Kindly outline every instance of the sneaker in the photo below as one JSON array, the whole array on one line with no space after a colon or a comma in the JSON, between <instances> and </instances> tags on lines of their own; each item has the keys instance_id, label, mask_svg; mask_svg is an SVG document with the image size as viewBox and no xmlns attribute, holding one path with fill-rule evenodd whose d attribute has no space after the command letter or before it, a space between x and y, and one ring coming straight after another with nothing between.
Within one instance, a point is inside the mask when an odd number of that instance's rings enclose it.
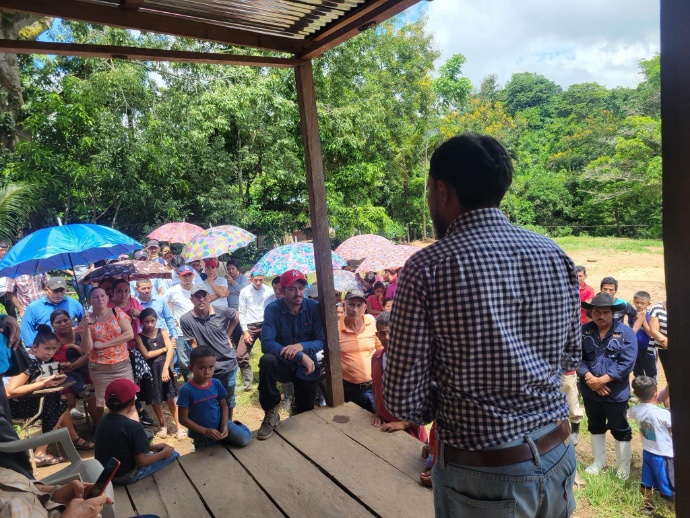
<instances>
[{"instance_id":1,"label":"sneaker","mask_svg":"<svg viewBox=\"0 0 690 518\"><path fill-rule=\"evenodd\" d=\"M81 412L76 408L74 408L70 410L70 416L72 420L80 420L85 418L85 414Z\"/></svg>"},{"instance_id":2,"label":"sneaker","mask_svg":"<svg viewBox=\"0 0 690 518\"><path fill-rule=\"evenodd\" d=\"M146 426L153 426L154 422L144 409L142 410L139 415L139 419L140 423Z\"/></svg>"},{"instance_id":3,"label":"sneaker","mask_svg":"<svg viewBox=\"0 0 690 518\"><path fill-rule=\"evenodd\" d=\"M265 440L271 437L276 426L277 427L280 421L280 416L278 410L280 405L277 405L270 410L266 412L262 423L260 428L257 433L257 439L261 440Z\"/></svg>"}]
</instances>

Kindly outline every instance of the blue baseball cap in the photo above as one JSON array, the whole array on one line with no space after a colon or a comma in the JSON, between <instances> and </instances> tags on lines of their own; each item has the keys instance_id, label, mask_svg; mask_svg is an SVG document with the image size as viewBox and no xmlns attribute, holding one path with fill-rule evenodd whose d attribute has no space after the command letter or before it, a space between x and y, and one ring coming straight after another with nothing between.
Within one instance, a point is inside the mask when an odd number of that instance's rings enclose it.
<instances>
[{"instance_id":1,"label":"blue baseball cap","mask_svg":"<svg viewBox=\"0 0 690 518\"><path fill-rule=\"evenodd\" d=\"M185 265L181 265L178 271L178 276L180 276L190 274L188 275L193 275L194 271L191 267L192 266Z\"/></svg>"}]
</instances>

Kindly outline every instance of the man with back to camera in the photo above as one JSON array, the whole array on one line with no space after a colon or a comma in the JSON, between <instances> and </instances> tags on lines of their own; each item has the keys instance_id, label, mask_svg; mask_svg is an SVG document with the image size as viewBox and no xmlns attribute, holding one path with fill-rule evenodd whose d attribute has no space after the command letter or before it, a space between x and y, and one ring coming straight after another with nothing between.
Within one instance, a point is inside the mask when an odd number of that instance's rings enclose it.
<instances>
[{"instance_id":1,"label":"man with back to camera","mask_svg":"<svg viewBox=\"0 0 690 518\"><path fill-rule=\"evenodd\" d=\"M576 508L572 488L576 465L568 420L568 407L564 393L560 393L562 372L576 369L581 358L579 290L575 266L570 258L549 239L511 224L498 208L512 180L513 166L506 150L492 137L465 133L443 143L431 156L428 205L439 241L415 253L407 262L399 277L392 314L390 343L384 381L384 398L389 411L398 418L422 425L436 418L437 458L432 472L436 516L487 516L502 513L523 517L569 516ZM525 485L525 476L534 482Z\"/></svg>"}]
</instances>

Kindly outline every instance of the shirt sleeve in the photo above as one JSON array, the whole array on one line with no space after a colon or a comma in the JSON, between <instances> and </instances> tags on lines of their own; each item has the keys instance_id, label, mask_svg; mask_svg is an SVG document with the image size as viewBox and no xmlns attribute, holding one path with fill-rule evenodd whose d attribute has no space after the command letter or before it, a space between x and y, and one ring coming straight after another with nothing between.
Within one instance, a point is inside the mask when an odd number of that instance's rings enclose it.
<instances>
[{"instance_id":1,"label":"shirt sleeve","mask_svg":"<svg viewBox=\"0 0 690 518\"><path fill-rule=\"evenodd\" d=\"M246 295L244 291L240 290L238 302L239 324L240 324L242 331L246 331L248 322L246 322L246 309L247 304L246 299Z\"/></svg>"},{"instance_id":2,"label":"shirt sleeve","mask_svg":"<svg viewBox=\"0 0 690 518\"><path fill-rule=\"evenodd\" d=\"M174 319L167 302L163 301L161 313L166 325L170 338L174 340L177 338L177 328Z\"/></svg>"},{"instance_id":3,"label":"shirt sleeve","mask_svg":"<svg viewBox=\"0 0 690 518\"><path fill-rule=\"evenodd\" d=\"M185 339L192 339L196 340L193 331L192 326L187 318L186 319L187 313L180 318L180 328Z\"/></svg>"},{"instance_id":4,"label":"shirt sleeve","mask_svg":"<svg viewBox=\"0 0 690 518\"><path fill-rule=\"evenodd\" d=\"M189 390L184 385L180 390L177 400L177 406L184 408L189 408L191 403L191 394Z\"/></svg>"},{"instance_id":5,"label":"shirt sleeve","mask_svg":"<svg viewBox=\"0 0 690 518\"><path fill-rule=\"evenodd\" d=\"M217 393L217 398L218 400L227 398L227 392L223 385L218 379L214 378L212 378L212 380L213 384L216 389Z\"/></svg>"},{"instance_id":6,"label":"shirt sleeve","mask_svg":"<svg viewBox=\"0 0 690 518\"><path fill-rule=\"evenodd\" d=\"M148 439L144 430L144 426L139 423L134 423L140 425L132 429L132 451L133 455L136 455L144 453L148 453L150 450Z\"/></svg>"},{"instance_id":7,"label":"shirt sleeve","mask_svg":"<svg viewBox=\"0 0 690 518\"><path fill-rule=\"evenodd\" d=\"M634 322L637 317L637 312L636 308L632 305L628 303L627 302L626 314L630 319L631 322Z\"/></svg>"},{"instance_id":8,"label":"shirt sleeve","mask_svg":"<svg viewBox=\"0 0 690 518\"><path fill-rule=\"evenodd\" d=\"M25 347L31 347L31 346L36 335L36 325L34 312L32 307L30 306L26 308L24 316L21 320L20 333L20 337Z\"/></svg>"},{"instance_id":9,"label":"shirt sleeve","mask_svg":"<svg viewBox=\"0 0 690 518\"><path fill-rule=\"evenodd\" d=\"M435 412L432 388L432 356L433 336L429 312L428 290L423 268L408 268L403 270L397 284L396 298L391 317L391 335L387 355L387 363L384 378L384 398L387 409L398 418L421 424L431 421Z\"/></svg>"},{"instance_id":10,"label":"shirt sleeve","mask_svg":"<svg viewBox=\"0 0 690 518\"><path fill-rule=\"evenodd\" d=\"M570 324L568 327L566 339L561 357L561 369L565 372L576 370L581 363L582 355L581 314L581 307L577 277L575 266L569 258L566 258L566 267L569 277L570 289Z\"/></svg>"},{"instance_id":11,"label":"shirt sleeve","mask_svg":"<svg viewBox=\"0 0 690 518\"><path fill-rule=\"evenodd\" d=\"M266 354L267 353L278 356L283 347L276 339L277 337L277 325L278 311L273 305L269 305L265 310L264 319L261 336L261 345L262 353Z\"/></svg>"}]
</instances>

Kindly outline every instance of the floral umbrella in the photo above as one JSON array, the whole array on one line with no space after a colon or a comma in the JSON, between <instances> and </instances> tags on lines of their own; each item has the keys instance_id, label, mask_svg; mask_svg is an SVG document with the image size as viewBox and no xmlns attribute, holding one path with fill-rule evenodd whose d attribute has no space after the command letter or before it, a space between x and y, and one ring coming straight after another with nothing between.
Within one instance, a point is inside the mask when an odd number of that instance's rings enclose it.
<instances>
[{"instance_id":1,"label":"floral umbrella","mask_svg":"<svg viewBox=\"0 0 690 518\"><path fill-rule=\"evenodd\" d=\"M180 243L185 244L192 240L194 236L205 230L201 227L190 223L182 222L172 222L163 225L151 232L147 237L154 240L163 241L170 243Z\"/></svg>"},{"instance_id":2,"label":"floral umbrella","mask_svg":"<svg viewBox=\"0 0 690 518\"><path fill-rule=\"evenodd\" d=\"M258 274L266 276L277 276L288 270L293 269L301 271L305 275L315 271L316 270L313 247L313 243L296 243L281 246L274 249L265 254L255 265L250 272L253 274ZM347 263L338 255L334 252L331 252L333 269L339 269Z\"/></svg>"},{"instance_id":3,"label":"floral umbrella","mask_svg":"<svg viewBox=\"0 0 690 518\"><path fill-rule=\"evenodd\" d=\"M351 237L347 239L336 248L336 253L346 260L361 260L374 254L380 249L389 247L395 244L383 237L373 234L365 234Z\"/></svg>"},{"instance_id":4,"label":"floral umbrella","mask_svg":"<svg viewBox=\"0 0 690 518\"><path fill-rule=\"evenodd\" d=\"M105 265L94 269L87 273L78 283L87 284L98 282L108 278L134 280L156 278L171 278L171 272L163 265L157 261L126 260Z\"/></svg>"},{"instance_id":5,"label":"floral umbrella","mask_svg":"<svg viewBox=\"0 0 690 518\"><path fill-rule=\"evenodd\" d=\"M401 268L409 258L420 249L410 245L393 245L386 248L379 249L376 253L366 258L359 266L356 271L357 273L370 271L377 272L390 268Z\"/></svg>"},{"instance_id":6,"label":"floral umbrella","mask_svg":"<svg viewBox=\"0 0 690 518\"><path fill-rule=\"evenodd\" d=\"M335 289L336 291L344 293L354 289L362 289L362 288L358 281L355 273L344 270L334 270L333 274ZM307 276L307 281L312 285L316 285L316 275L312 273Z\"/></svg>"},{"instance_id":7,"label":"floral umbrella","mask_svg":"<svg viewBox=\"0 0 690 518\"><path fill-rule=\"evenodd\" d=\"M241 228L231 225L224 225L211 228L203 231L194 236L192 240L187 243L182 252L182 256L187 263L196 260L213 257L218 257L226 253L230 253L238 249L246 246L256 239L255 235Z\"/></svg>"}]
</instances>

